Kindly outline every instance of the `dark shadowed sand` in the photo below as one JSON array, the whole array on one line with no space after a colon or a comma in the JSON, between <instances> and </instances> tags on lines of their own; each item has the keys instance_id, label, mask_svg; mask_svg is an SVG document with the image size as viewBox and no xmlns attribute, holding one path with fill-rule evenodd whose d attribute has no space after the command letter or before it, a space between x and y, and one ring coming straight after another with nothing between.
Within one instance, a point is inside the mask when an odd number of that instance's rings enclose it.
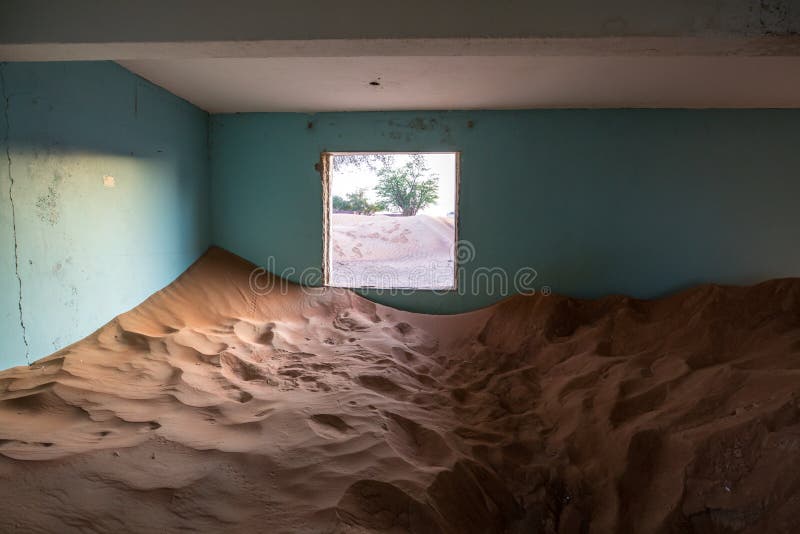
<instances>
[{"instance_id":1,"label":"dark shadowed sand","mask_svg":"<svg viewBox=\"0 0 800 534\"><path fill-rule=\"evenodd\" d=\"M616 297L588 302L554 296L517 297L475 313L448 317L411 314L371 303L351 293L329 290L306 296L294 285L286 292L256 297L248 288L249 264L221 250L212 250L172 285L78 343L32 365L0 372L0 532L230 532L663 533L800 532L800 280L779 280L748 288L702 287L651 303Z\"/></svg>"}]
</instances>

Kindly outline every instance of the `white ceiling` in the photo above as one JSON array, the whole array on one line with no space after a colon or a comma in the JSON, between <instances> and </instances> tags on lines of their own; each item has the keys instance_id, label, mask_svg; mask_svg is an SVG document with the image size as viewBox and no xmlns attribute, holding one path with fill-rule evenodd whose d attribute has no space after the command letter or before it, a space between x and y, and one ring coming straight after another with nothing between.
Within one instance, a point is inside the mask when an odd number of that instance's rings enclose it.
<instances>
[{"instance_id":1,"label":"white ceiling","mask_svg":"<svg viewBox=\"0 0 800 534\"><path fill-rule=\"evenodd\" d=\"M521 56L313 57L138 60L119 61L123 66L212 113L271 111L319 112L324 111L457 109L591 108L645 107L650 108L800 108L800 57L704 56L661 57Z\"/></svg>"}]
</instances>

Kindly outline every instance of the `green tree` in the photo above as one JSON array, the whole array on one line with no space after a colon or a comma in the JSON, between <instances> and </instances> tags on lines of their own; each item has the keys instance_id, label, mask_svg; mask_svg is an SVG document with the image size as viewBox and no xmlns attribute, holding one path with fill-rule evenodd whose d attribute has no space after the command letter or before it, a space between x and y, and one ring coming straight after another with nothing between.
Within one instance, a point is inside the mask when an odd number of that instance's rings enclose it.
<instances>
[{"instance_id":1,"label":"green tree","mask_svg":"<svg viewBox=\"0 0 800 534\"><path fill-rule=\"evenodd\" d=\"M341 196L335 195L332 199L332 206L335 211L352 211L350 203Z\"/></svg>"},{"instance_id":2,"label":"green tree","mask_svg":"<svg viewBox=\"0 0 800 534\"><path fill-rule=\"evenodd\" d=\"M366 195L366 189L361 188L354 192L348 193L345 199L338 195L333 197L332 202L332 206L335 211L349 211L363 215L370 215L387 208L383 202L371 202Z\"/></svg>"},{"instance_id":3,"label":"green tree","mask_svg":"<svg viewBox=\"0 0 800 534\"><path fill-rule=\"evenodd\" d=\"M400 210L403 216L411 216L416 215L418 211L436 202L438 198L438 185L439 179L438 175L430 173L430 169L425 166L424 157L415 154L410 161L401 167L394 169L387 166L377 172L379 180L375 190L379 198L388 206L392 206Z\"/></svg>"}]
</instances>

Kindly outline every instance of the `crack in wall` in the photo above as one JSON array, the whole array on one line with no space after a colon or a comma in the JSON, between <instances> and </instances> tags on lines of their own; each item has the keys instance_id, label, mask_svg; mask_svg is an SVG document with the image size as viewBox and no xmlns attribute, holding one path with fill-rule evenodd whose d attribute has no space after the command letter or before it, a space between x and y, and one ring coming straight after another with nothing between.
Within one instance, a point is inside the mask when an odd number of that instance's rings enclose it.
<instances>
[{"instance_id":1,"label":"crack in wall","mask_svg":"<svg viewBox=\"0 0 800 534\"><path fill-rule=\"evenodd\" d=\"M10 104L10 97L7 93L5 79L5 64L0 63L0 88L2 88L2 97L4 101L4 117L6 125L5 140L4 140L9 182L8 195L11 208L12 229L15 273L18 285L18 299L19 321L22 334L22 338L25 348L25 357L26 361L30 366L30 349L27 337L27 329L24 321L23 306L23 289L19 266L19 252L16 222L16 212L14 198L14 181L12 173L12 160L10 146L10 122L9 118Z\"/></svg>"}]
</instances>

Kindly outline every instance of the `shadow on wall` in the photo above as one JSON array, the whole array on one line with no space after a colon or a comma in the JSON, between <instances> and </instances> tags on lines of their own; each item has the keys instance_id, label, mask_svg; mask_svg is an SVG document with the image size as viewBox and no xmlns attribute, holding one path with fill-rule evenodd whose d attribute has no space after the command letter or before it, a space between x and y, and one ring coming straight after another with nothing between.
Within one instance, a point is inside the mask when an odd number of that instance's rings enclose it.
<instances>
[{"instance_id":1,"label":"shadow on wall","mask_svg":"<svg viewBox=\"0 0 800 534\"><path fill-rule=\"evenodd\" d=\"M178 275L206 248L205 236L193 226L202 224L205 217L186 201L186 192L172 179L182 173L175 162L156 159L61 150L44 154L35 149L22 150L15 147L11 151L13 186L7 181L9 195L3 202L3 234L0 242L3 252L0 281L4 321L1 339L18 341L16 347L3 347L3 351L14 351L32 360L58 349L89 333L123 310L135 305ZM6 214L14 219L6 225Z\"/></svg>"},{"instance_id":2,"label":"shadow on wall","mask_svg":"<svg viewBox=\"0 0 800 534\"><path fill-rule=\"evenodd\" d=\"M27 363L76 341L170 282L208 247L207 114L110 62L71 63L13 63L0 66L7 107L0 123L0 141L4 158L0 177L0 368Z\"/></svg>"}]
</instances>

